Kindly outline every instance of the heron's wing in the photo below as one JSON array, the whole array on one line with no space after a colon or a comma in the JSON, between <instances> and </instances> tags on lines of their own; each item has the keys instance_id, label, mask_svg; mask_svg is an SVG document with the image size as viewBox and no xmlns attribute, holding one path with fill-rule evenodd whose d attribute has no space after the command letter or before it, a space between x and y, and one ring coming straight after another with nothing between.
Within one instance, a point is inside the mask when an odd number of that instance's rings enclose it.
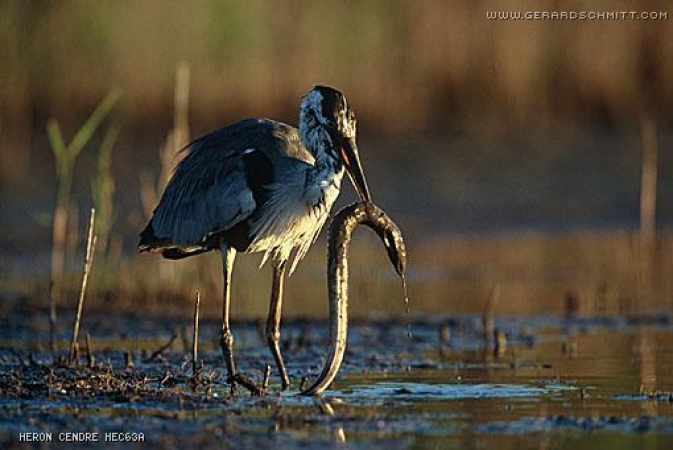
<instances>
[{"instance_id":1,"label":"heron's wing","mask_svg":"<svg viewBox=\"0 0 673 450\"><path fill-rule=\"evenodd\" d=\"M246 163L247 156L254 152L258 155L265 155L265 166L273 165L274 160L290 157L304 161L312 156L303 148L295 129L284 124L263 119L248 119L200 137L186 147L186 154L177 166L155 211L150 224L153 237L149 243L142 234L140 248L158 248L175 246L187 249L201 246L211 234L227 230L249 217L257 207L256 187ZM261 174L261 182L268 181L269 174Z\"/></svg>"}]
</instances>

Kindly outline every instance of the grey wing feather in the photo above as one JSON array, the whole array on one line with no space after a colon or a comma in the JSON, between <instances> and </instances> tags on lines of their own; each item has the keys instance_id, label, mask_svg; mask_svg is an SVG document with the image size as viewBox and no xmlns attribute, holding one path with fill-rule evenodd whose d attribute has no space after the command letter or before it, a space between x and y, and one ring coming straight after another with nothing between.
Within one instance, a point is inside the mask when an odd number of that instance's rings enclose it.
<instances>
[{"instance_id":1,"label":"grey wing feather","mask_svg":"<svg viewBox=\"0 0 673 450\"><path fill-rule=\"evenodd\" d=\"M205 241L211 234L226 230L250 216L256 207L252 192L248 185L242 155L251 148L263 151L273 160L279 157L289 157L312 163L312 156L301 146L297 131L288 125L264 119L248 119L200 137L185 148L186 154L177 166L153 215L151 223L157 239L181 247L197 246Z\"/></svg>"}]
</instances>

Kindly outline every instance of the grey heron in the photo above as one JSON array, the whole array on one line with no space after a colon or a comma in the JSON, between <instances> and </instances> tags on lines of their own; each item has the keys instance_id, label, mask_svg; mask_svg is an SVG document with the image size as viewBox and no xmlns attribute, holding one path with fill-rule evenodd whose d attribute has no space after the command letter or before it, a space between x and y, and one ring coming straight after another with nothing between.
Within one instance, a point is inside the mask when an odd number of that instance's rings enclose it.
<instances>
[{"instance_id":1,"label":"grey heron","mask_svg":"<svg viewBox=\"0 0 673 450\"><path fill-rule=\"evenodd\" d=\"M175 169L147 226L140 234L139 251L157 252L167 259L179 259L214 250L221 251L223 266L223 296L222 327L220 344L227 367L229 382L234 383L236 370L233 353L234 338L230 328L230 290L232 269L237 252L264 252L262 264L270 258L273 268L271 296L266 329L267 341L279 372L283 389L289 388L289 380L279 347L280 327L284 280L288 261L290 275L319 234L339 193L343 174L347 172L361 200L370 202L371 198L361 165L356 142L356 118L341 91L327 86L315 86L303 97L300 107L298 129L284 123L262 118L245 119L200 137L186 146L184 156Z\"/></svg>"},{"instance_id":2,"label":"grey heron","mask_svg":"<svg viewBox=\"0 0 673 450\"><path fill-rule=\"evenodd\" d=\"M361 224L367 225L375 231L382 241L392 264L404 284L407 259L406 249L401 232L397 226L386 213L370 202L361 202L343 208L334 218L329 226L328 249L328 295L330 323L330 338L329 351L325 365L317 379L308 387L300 393L304 395L317 395L324 391L335 378L342 361L346 347L348 318L348 249L353 231ZM405 287L404 285L406 301L406 284Z\"/></svg>"}]
</instances>

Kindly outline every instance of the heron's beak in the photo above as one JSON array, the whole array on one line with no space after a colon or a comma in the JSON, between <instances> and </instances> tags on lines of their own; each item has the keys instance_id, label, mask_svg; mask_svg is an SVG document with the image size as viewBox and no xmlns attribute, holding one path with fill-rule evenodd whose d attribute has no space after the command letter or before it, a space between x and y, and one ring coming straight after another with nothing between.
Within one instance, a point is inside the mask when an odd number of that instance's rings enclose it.
<instances>
[{"instance_id":1,"label":"heron's beak","mask_svg":"<svg viewBox=\"0 0 673 450\"><path fill-rule=\"evenodd\" d=\"M368 187L359 158L357 145L354 138L342 139L339 140L339 146L341 157L344 163L350 178L361 200L366 202L370 202L371 198Z\"/></svg>"}]
</instances>

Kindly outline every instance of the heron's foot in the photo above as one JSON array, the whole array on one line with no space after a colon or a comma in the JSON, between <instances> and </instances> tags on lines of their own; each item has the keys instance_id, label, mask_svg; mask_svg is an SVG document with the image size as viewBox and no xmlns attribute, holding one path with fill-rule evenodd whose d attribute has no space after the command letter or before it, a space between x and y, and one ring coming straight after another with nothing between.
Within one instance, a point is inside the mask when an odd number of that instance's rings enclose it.
<instances>
[{"instance_id":1,"label":"heron's foot","mask_svg":"<svg viewBox=\"0 0 673 450\"><path fill-rule=\"evenodd\" d=\"M232 385L232 395L235 391L235 387L238 383L245 388L254 396L267 396L267 390L263 387L258 385L249 378L242 374L238 373L234 375L227 378L227 382Z\"/></svg>"}]
</instances>

